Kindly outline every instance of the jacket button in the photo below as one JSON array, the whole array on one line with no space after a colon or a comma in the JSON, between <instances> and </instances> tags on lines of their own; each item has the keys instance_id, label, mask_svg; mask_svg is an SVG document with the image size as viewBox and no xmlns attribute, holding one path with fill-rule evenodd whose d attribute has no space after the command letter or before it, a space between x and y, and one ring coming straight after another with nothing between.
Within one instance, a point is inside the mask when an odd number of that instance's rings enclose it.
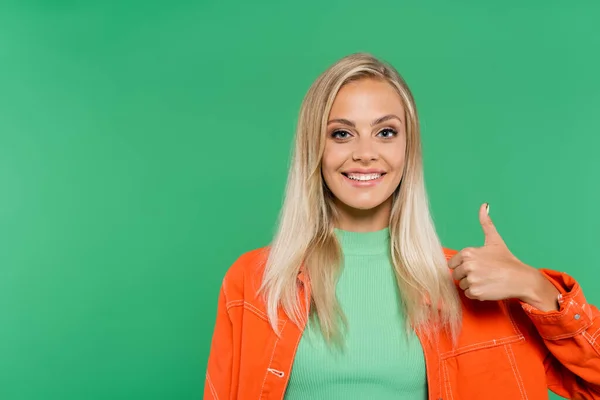
<instances>
[{"instance_id":1,"label":"jacket button","mask_svg":"<svg viewBox=\"0 0 600 400\"><path fill-rule=\"evenodd\" d=\"M574 317L575 320L579 320L580 318L580 314L575 314Z\"/></svg>"}]
</instances>

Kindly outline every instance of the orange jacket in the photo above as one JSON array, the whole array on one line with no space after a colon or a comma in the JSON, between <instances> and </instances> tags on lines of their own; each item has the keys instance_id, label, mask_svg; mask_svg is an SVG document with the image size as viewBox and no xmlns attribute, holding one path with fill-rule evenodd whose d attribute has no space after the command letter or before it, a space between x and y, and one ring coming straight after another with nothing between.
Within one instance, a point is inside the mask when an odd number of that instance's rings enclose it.
<instances>
[{"instance_id":1,"label":"orange jacket","mask_svg":"<svg viewBox=\"0 0 600 400\"><path fill-rule=\"evenodd\" d=\"M548 388L561 396L573 399L600 399L600 313L596 307L587 303L578 283L568 275L550 270L541 271L561 291L559 311L543 312L517 300L475 302L461 295L463 310L463 325L457 347L453 348L447 335L432 341L420 336L425 358L429 400L478 399L527 399L531 400L548 399ZM224 278L219 298L216 322L207 369L204 393L204 399L283 399L296 350L304 328L293 324L281 309L279 314L280 338L275 335L268 322L264 303L256 294L261 282L267 247L245 253L232 266ZM302 289L302 298L309 298L311 289L301 273L298 278ZM457 253L452 250L444 249L447 260ZM307 304L303 301L302 306L307 313Z\"/></svg>"}]
</instances>

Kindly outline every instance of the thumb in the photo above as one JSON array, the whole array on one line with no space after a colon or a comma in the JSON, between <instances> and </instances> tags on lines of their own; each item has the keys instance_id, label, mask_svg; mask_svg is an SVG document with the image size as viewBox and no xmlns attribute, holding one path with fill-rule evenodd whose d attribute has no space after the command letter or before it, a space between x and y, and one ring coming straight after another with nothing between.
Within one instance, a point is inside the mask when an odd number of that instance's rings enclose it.
<instances>
[{"instance_id":1,"label":"thumb","mask_svg":"<svg viewBox=\"0 0 600 400\"><path fill-rule=\"evenodd\" d=\"M480 207L479 214L479 218L482 228L484 235L484 245L497 244L505 244L502 238L498 232L489 215L489 203L485 203Z\"/></svg>"}]
</instances>

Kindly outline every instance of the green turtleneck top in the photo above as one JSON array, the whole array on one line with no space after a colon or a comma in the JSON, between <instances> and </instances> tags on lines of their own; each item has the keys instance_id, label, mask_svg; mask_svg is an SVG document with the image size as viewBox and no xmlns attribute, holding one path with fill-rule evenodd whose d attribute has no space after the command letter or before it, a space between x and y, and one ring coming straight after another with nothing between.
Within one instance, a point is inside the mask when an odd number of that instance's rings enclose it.
<instances>
[{"instance_id":1,"label":"green turtleneck top","mask_svg":"<svg viewBox=\"0 0 600 400\"><path fill-rule=\"evenodd\" d=\"M341 245L344 259L341 273L336 288L336 295L348 322L344 337L344 346L343 350L327 345L320 333L318 325L311 320L304 332L298 347L285 396L285 400L344 399L427 399L427 389L424 357L421 345L414 332L407 337L403 313L399 307L400 299L390 256L389 228L372 232L353 232L336 229L335 232Z\"/></svg>"}]
</instances>

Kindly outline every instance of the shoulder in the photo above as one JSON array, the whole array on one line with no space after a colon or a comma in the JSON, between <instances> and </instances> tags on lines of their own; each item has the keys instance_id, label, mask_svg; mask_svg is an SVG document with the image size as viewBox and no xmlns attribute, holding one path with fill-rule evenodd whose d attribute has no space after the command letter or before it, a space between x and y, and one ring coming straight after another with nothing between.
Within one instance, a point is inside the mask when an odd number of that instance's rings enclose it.
<instances>
[{"instance_id":1,"label":"shoulder","mask_svg":"<svg viewBox=\"0 0 600 400\"><path fill-rule=\"evenodd\" d=\"M228 269L223 280L223 287L226 297L230 298L244 298L250 294L254 297L260 287L270 248L266 246L248 251L240 255Z\"/></svg>"},{"instance_id":2,"label":"shoulder","mask_svg":"<svg viewBox=\"0 0 600 400\"><path fill-rule=\"evenodd\" d=\"M225 278L228 281L234 281L242 279L245 276L249 274L262 273L264 270L268 256L269 251L269 247L265 246L248 251L240 255L232 265L231 265L226 273Z\"/></svg>"}]
</instances>

